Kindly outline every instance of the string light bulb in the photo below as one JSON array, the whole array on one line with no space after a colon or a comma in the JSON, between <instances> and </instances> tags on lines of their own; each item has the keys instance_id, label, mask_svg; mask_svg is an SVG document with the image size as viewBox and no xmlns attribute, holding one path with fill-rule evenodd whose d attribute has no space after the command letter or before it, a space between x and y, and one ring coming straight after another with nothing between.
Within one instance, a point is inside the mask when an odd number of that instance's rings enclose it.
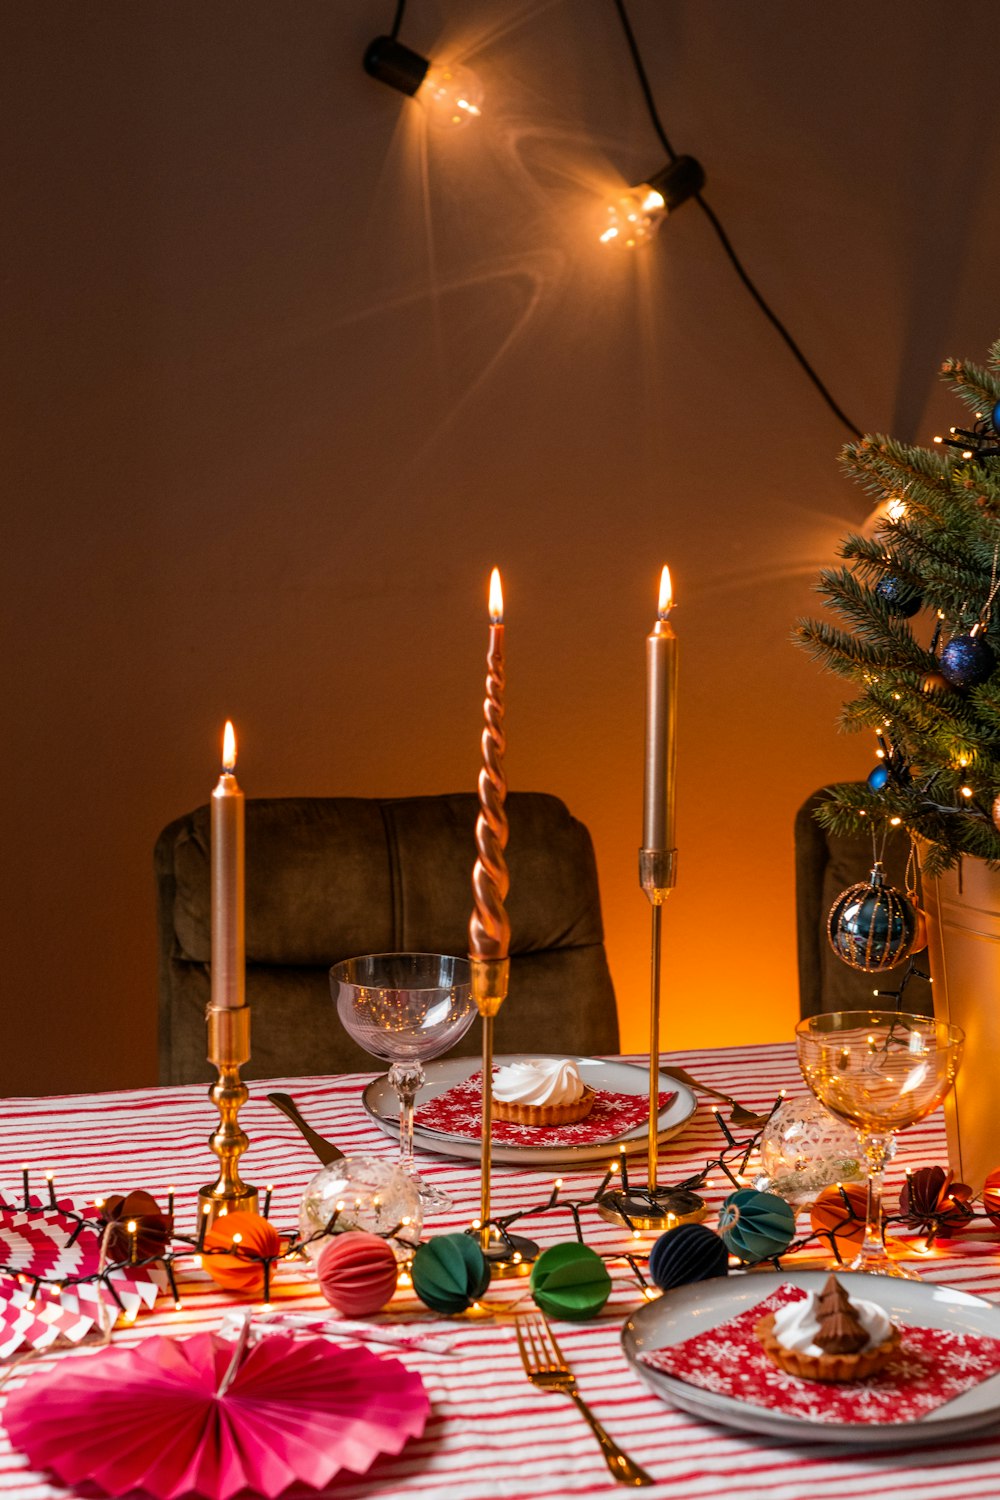
<instances>
[{"instance_id":1,"label":"string light bulb","mask_svg":"<svg viewBox=\"0 0 1000 1500\"><path fill-rule=\"evenodd\" d=\"M464 128L481 115L484 92L481 82L473 70L463 64L431 61L400 42L395 36L383 35L374 39L364 53L363 66L369 75L410 97L423 106L430 124L444 132Z\"/></svg>"},{"instance_id":2,"label":"string light bulb","mask_svg":"<svg viewBox=\"0 0 1000 1500\"><path fill-rule=\"evenodd\" d=\"M601 244L632 249L651 241L668 215L703 188L706 180L702 165L691 156L680 156L648 180L621 193L606 205L606 221L599 237Z\"/></svg>"}]
</instances>

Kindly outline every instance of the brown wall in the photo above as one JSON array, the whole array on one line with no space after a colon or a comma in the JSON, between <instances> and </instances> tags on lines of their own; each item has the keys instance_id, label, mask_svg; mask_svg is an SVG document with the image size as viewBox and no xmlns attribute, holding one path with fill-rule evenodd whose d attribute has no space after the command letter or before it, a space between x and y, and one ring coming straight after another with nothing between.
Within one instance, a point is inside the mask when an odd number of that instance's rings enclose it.
<instances>
[{"instance_id":1,"label":"brown wall","mask_svg":"<svg viewBox=\"0 0 1000 1500\"><path fill-rule=\"evenodd\" d=\"M606 0L412 0L403 39L427 52L465 52L488 91L479 127L425 142L417 107L362 74L359 55L393 10L389 0L16 1L2 9L8 102L4 371L3 722L2 1091L65 1091L154 1079L155 979L151 849L159 827L209 794L225 716L239 726L241 779L249 795L414 793L471 787L476 773L488 568L502 565L508 604L510 785L558 791L594 831L626 1044L643 1044L649 911L637 887L642 741L642 649L662 560L675 572L681 645L680 884L667 914L667 1045L785 1037L795 1013L791 872L791 816L815 785L868 768L869 746L835 737L837 689L787 644L813 574L867 507L835 464L843 434L737 283L695 205L683 209L644 258L617 258L592 243L594 192L663 164ZM996 11L971 0L803 5L800 0L630 0L661 108L676 145L704 160L713 202L764 290L859 425L924 439L955 413L933 372L946 353L980 357L997 331Z\"/></svg>"}]
</instances>

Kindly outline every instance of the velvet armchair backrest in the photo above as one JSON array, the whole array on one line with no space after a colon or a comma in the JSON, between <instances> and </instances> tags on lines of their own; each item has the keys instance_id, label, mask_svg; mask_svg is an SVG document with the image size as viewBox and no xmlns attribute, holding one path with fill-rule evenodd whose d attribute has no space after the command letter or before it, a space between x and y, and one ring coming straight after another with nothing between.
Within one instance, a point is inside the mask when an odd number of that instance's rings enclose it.
<instances>
[{"instance_id":1,"label":"velvet armchair backrest","mask_svg":"<svg viewBox=\"0 0 1000 1500\"><path fill-rule=\"evenodd\" d=\"M248 799L246 807L246 927L247 997L252 1009L252 1061L242 1072L245 1078L345 1071L378 1066L342 1031L330 997L327 972L331 963L354 955L392 951L465 953L478 798L462 793L401 799L319 798ZM596 864L589 834L556 797L538 793L512 793L508 796L511 942L511 990L496 1023L496 1051L614 1052L619 1044L615 1003L604 947ZM210 992L209 812L206 805L168 825L156 843L155 860L158 901L160 1008L160 1078L165 1083L207 1080L204 1015ZM455 1051L471 1055L480 1047L476 1024Z\"/></svg>"}]
</instances>

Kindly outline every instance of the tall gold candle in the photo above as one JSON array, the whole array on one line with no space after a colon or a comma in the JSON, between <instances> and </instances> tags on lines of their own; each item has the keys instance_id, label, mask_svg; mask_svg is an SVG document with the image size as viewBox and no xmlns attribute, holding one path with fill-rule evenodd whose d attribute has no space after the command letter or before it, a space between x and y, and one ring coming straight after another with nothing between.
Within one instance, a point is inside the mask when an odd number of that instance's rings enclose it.
<instances>
[{"instance_id":1,"label":"tall gold candle","mask_svg":"<svg viewBox=\"0 0 1000 1500\"><path fill-rule=\"evenodd\" d=\"M677 697L677 639L669 622L673 601L669 568L662 568L656 625L646 640L646 724L643 814L643 849L647 851L672 851L675 847L675 797Z\"/></svg>"},{"instance_id":2,"label":"tall gold candle","mask_svg":"<svg viewBox=\"0 0 1000 1500\"><path fill-rule=\"evenodd\" d=\"M236 746L233 725L227 720L224 733L222 774L213 792L211 806L211 914L212 920L211 1005L216 1008L236 1008L245 1005L244 868L244 796L235 778Z\"/></svg>"},{"instance_id":3,"label":"tall gold candle","mask_svg":"<svg viewBox=\"0 0 1000 1500\"><path fill-rule=\"evenodd\" d=\"M481 737L482 765L478 779L479 810L475 835L478 856L473 871L474 910L469 924L469 955L478 960L506 960L509 953L510 928L504 902L509 889L509 877L503 853L508 840L508 826L504 808L507 788L503 764L506 742L504 727L504 636L502 587L498 568L491 572L489 595L490 623L484 708L485 726Z\"/></svg>"}]
</instances>

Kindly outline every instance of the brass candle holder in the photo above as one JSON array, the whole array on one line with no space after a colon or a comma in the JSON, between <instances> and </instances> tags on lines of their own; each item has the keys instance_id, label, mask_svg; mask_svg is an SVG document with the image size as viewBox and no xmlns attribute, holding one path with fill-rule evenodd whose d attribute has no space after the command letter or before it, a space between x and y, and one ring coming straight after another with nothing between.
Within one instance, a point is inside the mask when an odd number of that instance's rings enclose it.
<instances>
[{"instance_id":1,"label":"brass candle holder","mask_svg":"<svg viewBox=\"0 0 1000 1500\"><path fill-rule=\"evenodd\" d=\"M623 1155L621 1185L601 1196L597 1208L604 1218L633 1230L663 1231L685 1222L697 1222L707 1215L707 1204L690 1190L658 1185L659 1113L659 1083L662 927L662 910L676 881L677 851L642 848L639 857L640 883L651 905L652 915L650 982L649 1083L646 1183L630 1183Z\"/></svg>"},{"instance_id":2,"label":"brass candle holder","mask_svg":"<svg viewBox=\"0 0 1000 1500\"><path fill-rule=\"evenodd\" d=\"M258 1211L258 1190L242 1181L238 1161L249 1144L249 1138L238 1122L238 1113L249 1097L249 1090L240 1077L240 1067L250 1059L250 1010L248 1006L226 1007L209 1004L207 1011L208 1035L208 1060L218 1068L218 1078L209 1091L209 1097L219 1110L220 1126L209 1138L209 1145L218 1158L220 1169L217 1181L202 1188L199 1193L199 1235L218 1217L236 1211Z\"/></svg>"}]
</instances>

